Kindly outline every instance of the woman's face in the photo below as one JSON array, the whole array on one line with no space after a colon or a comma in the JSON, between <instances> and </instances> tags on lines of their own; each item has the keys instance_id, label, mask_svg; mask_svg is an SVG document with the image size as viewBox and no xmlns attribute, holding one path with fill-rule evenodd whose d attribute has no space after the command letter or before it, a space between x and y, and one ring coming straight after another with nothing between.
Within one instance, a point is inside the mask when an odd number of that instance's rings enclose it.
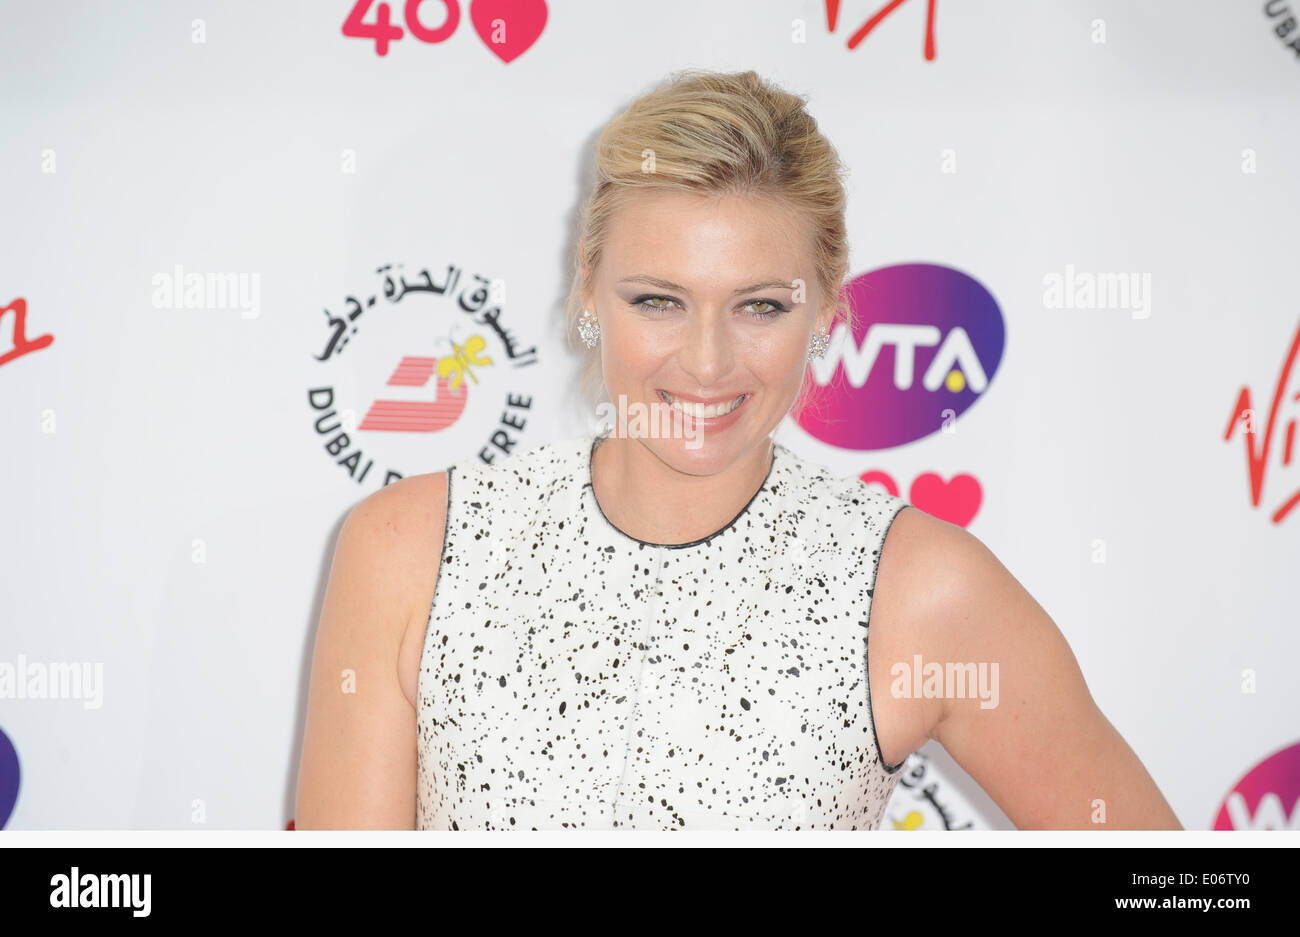
<instances>
[{"instance_id":1,"label":"woman's face","mask_svg":"<svg viewBox=\"0 0 1300 937\"><path fill-rule=\"evenodd\" d=\"M598 272L583 301L599 322L604 383L616 408L644 414L646 435L638 439L668 465L690 474L718 473L760 446L792 406L804 376L809 340L815 329L829 325L833 309L818 290L809 234L788 209L769 199L752 196L657 192L632 196L614 213Z\"/></svg>"}]
</instances>

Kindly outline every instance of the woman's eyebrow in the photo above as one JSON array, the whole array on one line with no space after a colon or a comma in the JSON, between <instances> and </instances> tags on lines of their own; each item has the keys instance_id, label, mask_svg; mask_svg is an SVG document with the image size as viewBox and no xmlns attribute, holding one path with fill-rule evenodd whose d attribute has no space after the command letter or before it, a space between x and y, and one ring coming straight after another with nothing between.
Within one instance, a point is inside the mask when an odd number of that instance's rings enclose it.
<instances>
[{"instance_id":1,"label":"woman's eyebrow","mask_svg":"<svg viewBox=\"0 0 1300 937\"><path fill-rule=\"evenodd\" d=\"M660 288L673 290L685 293L689 292L686 287L676 283L648 275L634 275L619 279L619 284L633 281L646 283ZM737 295L762 289L775 288L790 290L795 289L791 282L779 280L769 280L750 285L734 290L732 295Z\"/></svg>"}]
</instances>

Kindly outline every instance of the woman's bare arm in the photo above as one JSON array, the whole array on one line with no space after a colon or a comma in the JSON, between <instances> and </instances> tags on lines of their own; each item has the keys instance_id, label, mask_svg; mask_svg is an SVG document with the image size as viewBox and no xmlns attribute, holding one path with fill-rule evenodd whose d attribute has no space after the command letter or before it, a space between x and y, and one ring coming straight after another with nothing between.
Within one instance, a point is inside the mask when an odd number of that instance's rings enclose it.
<instances>
[{"instance_id":1,"label":"woman's bare arm","mask_svg":"<svg viewBox=\"0 0 1300 937\"><path fill-rule=\"evenodd\" d=\"M1141 761L1095 704L1071 649L1052 619L981 541L962 528L906 508L893 523L881 556L879 580L889 612L880 660L873 642L870 657L874 697L890 693L895 663L914 668L914 655L941 665L998 664L994 684L992 667L984 669L998 695L971 693L963 699L883 701L894 721L893 739L912 741L918 732L938 740L1020 829L1182 829L1179 821Z\"/></svg>"},{"instance_id":2,"label":"woman's bare arm","mask_svg":"<svg viewBox=\"0 0 1300 937\"><path fill-rule=\"evenodd\" d=\"M304 740L299 772L295 816L295 829L413 829L415 822L416 774L416 717L413 680L441 553L447 492L445 472L404 478L368 496L351 510L339 534L315 642Z\"/></svg>"}]
</instances>

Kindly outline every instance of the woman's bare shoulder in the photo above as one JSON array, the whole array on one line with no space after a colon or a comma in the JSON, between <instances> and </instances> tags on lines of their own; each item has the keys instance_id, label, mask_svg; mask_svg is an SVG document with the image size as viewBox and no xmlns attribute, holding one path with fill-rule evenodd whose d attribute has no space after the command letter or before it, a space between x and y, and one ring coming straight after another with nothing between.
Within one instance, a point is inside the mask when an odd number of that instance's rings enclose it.
<instances>
[{"instance_id":1,"label":"woman's bare shoulder","mask_svg":"<svg viewBox=\"0 0 1300 937\"><path fill-rule=\"evenodd\" d=\"M446 481L440 473L401 479L363 498L349 510L337 536L315 639L297 798L298 828L412 828L415 805L415 724L412 686L419 662L407 666L413 641L423 596L431 591L443 535ZM338 688L344 674L361 681L364 692L344 696Z\"/></svg>"},{"instance_id":2,"label":"woman's bare shoulder","mask_svg":"<svg viewBox=\"0 0 1300 937\"><path fill-rule=\"evenodd\" d=\"M964 528L938 518L911 505L902 507L889 526L882 548L878 578L888 581L895 598L912 601L923 605L934 601L952 580L952 574L958 570L968 568L972 558L987 551L981 541Z\"/></svg>"},{"instance_id":3,"label":"woman's bare shoulder","mask_svg":"<svg viewBox=\"0 0 1300 937\"><path fill-rule=\"evenodd\" d=\"M441 541L445 518L448 472L442 471L405 477L389 484L365 497L354 506L349 514L349 523L355 516L357 524L371 531L389 531L391 536L403 540L403 546L413 547L422 542L427 542L433 533Z\"/></svg>"},{"instance_id":4,"label":"woman's bare shoulder","mask_svg":"<svg viewBox=\"0 0 1300 937\"><path fill-rule=\"evenodd\" d=\"M932 728L942 716L942 708L934 699L903 699L884 691L890 684L895 664L912 661L917 653L928 659L932 646L922 622L930 620L925 612L944 600L940 595L952 570L945 570L945 553L963 550L963 541L970 535L963 529L934 517L908 504L895 513L886 530L877 567L870 612L869 648L870 682L874 688L872 703L881 757L888 764L900 764L929 739Z\"/></svg>"},{"instance_id":5,"label":"woman's bare shoulder","mask_svg":"<svg viewBox=\"0 0 1300 937\"><path fill-rule=\"evenodd\" d=\"M880 602L879 616L890 621L890 641L931 650L934 645L943 645L969 624L973 607L987 605L998 586L1005 589L1016 581L989 548L968 530L909 505L901 509L889 526L881 551L877 574L876 597Z\"/></svg>"},{"instance_id":6,"label":"woman's bare shoulder","mask_svg":"<svg viewBox=\"0 0 1300 937\"><path fill-rule=\"evenodd\" d=\"M435 472L401 478L366 496L349 511L342 534L355 541L363 541L377 559L397 567L423 564L431 553L440 549L444 532L448 485L446 472Z\"/></svg>"},{"instance_id":7,"label":"woman's bare shoulder","mask_svg":"<svg viewBox=\"0 0 1300 937\"><path fill-rule=\"evenodd\" d=\"M424 629L431 607L444 543L448 490L448 473L444 471L410 476L394 482L360 500L350 511L342 529L338 554L351 557L350 563L363 565L363 570L350 569L343 575L362 574L392 603L394 614L386 618L393 631L381 639L398 649L394 664L402 691L414 707L416 699L419 660L423 645Z\"/></svg>"},{"instance_id":8,"label":"woman's bare shoulder","mask_svg":"<svg viewBox=\"0 0 1300 937\"><path fill-rule=\"evenodd\" d=\"M432 472L400 479L366 496L350 510L340 534L340 544L347 542L347 554L363 563L367 575L385 585L404 611L402 626L408 625L411 618L427 611L443 545L446 517L448 486L447 472Z\"/></svg>"}]
</instances>

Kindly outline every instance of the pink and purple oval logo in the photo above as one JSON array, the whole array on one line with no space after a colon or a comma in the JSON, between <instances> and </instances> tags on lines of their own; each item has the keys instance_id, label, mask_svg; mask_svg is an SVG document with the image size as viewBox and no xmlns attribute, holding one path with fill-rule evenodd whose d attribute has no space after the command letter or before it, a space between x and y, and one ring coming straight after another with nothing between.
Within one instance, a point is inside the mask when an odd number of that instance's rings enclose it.
<instances>
[{"instance_id":1,"label":"pink and purple oval logo","mask_svg":"<svg viewBox=\"0 0 1300 937\"><path fill-rule=\"evenodd\" d=\"M1231 790L1221 806L1213 826L1214 830L1300 830L1300 742L1270 756L1251 769Z\"/></svg>"},{"instance_id":2,"label":"pink and purple oval logo","mask_svg":"<svg viewBox=\"0 0 1300 937\"><path fill-rule=\"evenodd\" d=\"M0 830L5 827L16 805L20 782L20 774L19 761L15 747L3 730L0 730Z\"/></svg>"},{"instance_id":3,"label":"pink and purple oval logo","mask_svg":"<svg viewBox=\"0 0 1300 937\"><path fill-rule=\"evenodd\" d=\"M892 448L930 436L971 407L983 394L1000 365L1005 347L1005 322L993 295L973 277L943 265L917 263L884 267L856 277L845 288L857 321L851 337L841 323L834 328L826 357L812 361L814 389L798 421L805 430L822 441L845 449L876 450Z\"/></svg>"}]
</instances>

